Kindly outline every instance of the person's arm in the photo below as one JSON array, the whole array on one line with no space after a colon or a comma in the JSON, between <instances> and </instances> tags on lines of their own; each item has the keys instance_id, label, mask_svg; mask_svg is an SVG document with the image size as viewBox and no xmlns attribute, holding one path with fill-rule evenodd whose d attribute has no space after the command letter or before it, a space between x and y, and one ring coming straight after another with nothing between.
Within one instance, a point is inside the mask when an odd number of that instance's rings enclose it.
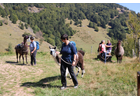
<instances>
[{"instance_id":1,"label":"person's arm","mask_svg":"<svg viewBox=\"0 0 140 100\"><path fill-rule=\"evenodd\" d=\"M71 44L71 49L74 55L73 57L75 57L73 59L72 66L74 66L76 62L76 48L72 45Z\"/></svg>"},{"instance_id":2,"label":"person's arm","mask_svg":"<svg viewBox=\"0 0 140 100\"><path fill-rule=\"evenodd\" d=\"M105 45L105 47L114 47L112 45L108 46L109 45Z\"/></svg>"},{"instance_id":3,"label":"person's arm","mask_svg":"<svg viewBox=\"0 0 140 100\"><path fill-rule=\"evenodd\" d=\"M36 47L34 47L34 50L30 53L34 53L34 52L36 49Z\"/></svg>"},{"instance_id":4,"label":"person's arm","mask_svg":"<svg viewBox=\"0 0 140 100\"><path fill-rule=\"evenodd\" d=\"M60 54L62 54L63 43L62 45L60 53L59 51L55 51L57 52L55 53L59 55Z\"/></svg>"}]
</instances>

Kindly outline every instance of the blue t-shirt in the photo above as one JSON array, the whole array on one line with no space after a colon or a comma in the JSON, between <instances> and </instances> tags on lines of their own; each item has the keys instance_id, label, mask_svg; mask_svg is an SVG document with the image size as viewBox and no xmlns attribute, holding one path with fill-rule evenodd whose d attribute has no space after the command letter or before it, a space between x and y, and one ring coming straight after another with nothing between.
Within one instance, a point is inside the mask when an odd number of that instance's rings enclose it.
<instances>
[{"instance_id":1,"label":"blue t-shirt","mask_svg":"<svg viewBox=\"0 0 140 100\"><path fill-rule=\"evenodd\" d=\"M36 46L36 42L34 41L30 43L30 51L33 51Z\"/></svg>"},{"instance_id":2,"label":"blue t-shirt","mask_svg":"<svg viewBox=\"0 0 140 100\"><path fill-rule=\"evenodd\" d=\"M62 53L62 59L68 62L72 62L73 60L74 54L76 54L76 50L74 46L70 43L67 45L64 43L63 42L62 47L60 53L61 55Z\"/></svg>"}]
</instances>

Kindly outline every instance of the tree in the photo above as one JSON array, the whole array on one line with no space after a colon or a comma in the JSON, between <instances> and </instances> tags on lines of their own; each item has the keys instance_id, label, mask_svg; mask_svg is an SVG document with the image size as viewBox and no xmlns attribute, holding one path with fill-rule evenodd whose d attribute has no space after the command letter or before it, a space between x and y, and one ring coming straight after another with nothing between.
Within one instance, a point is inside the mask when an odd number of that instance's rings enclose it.
<instances>
[{"instance_id":1,"label":"tree","mask_svg":"<svg viewBox=\"0 0 140 100\"><path fill-rule=\"evenodd\" d=\"M132 56L132 49L136 48L134 46L134 41L132 36L130 35L132 34L128 34L127 33L126 38L123 42L123 46L125 51L125 56L133 57ZM137 52L134 53L139 54Z\"/></svg>"},{"instance_id":2,"label":"tree","mask_svg":"<svg viewBox=\"0 0 140 100\"><path fill-rule=\"evenodd\" d=\"M29 24L25 23L25 28L28 29L28 25Z\"/></svg>"},{"instance_id":3,"label":"tree","mask_svg":"<svg viewBox=\"0 0 140 100\"><path fill-rule=\"evenodd\" d=\"M88 24L89 27L93 27L93 22L89 22L89 26Z\"/></svg>"},{"instance_id":4,"label":"tree","mask_svg":"<svg viewBox=\"0 0 140 100\"><path fill-rule=\"evenodd\" d=\"M17 15L13 14L10 15L10 21L11 19L12 23L16 24L16 23L18 19Z\"/></svg>"},{"instance_id":5,"label":"tree","mask_svg":"<svg viewBox=\"0 0 140 100\"><path fill-rule=\"evenodd\" d=\"M71 19L70 24L72 24L72 20Z\"/></svg>"},{"instance_id":6,"label":"tree","mask_svg":"<svg viewBox=\"0 0 140 100\"><path fill-rule=\"evenodd\" d=\"M4 25L3 24L2 19L0 22L0 26Z\"/></svg>"},{"instance_id":7,"label":"tree","mask_svg":"<svg viewBox=\"0 0 140 100\"><path fill-rule=\"evenodd\" d=\"M98 27L95 27L95 31L98 32L99 31Z\"/></svg>"},{"instance_id":8,"label":"tree","mask_svg":"<svg viewBox=\"0 0 140 100\"><path fill-rule=\"evenodd\" d=\"M129 19L126 21L127 27L128 25L129 32L132 36L134 40L135 50L135 54L136 52L136 44L138 40L138 37L140 37L140 20L137 16L136 14L132 14L130 11L129 15Z\"/></svg>"},{"instance_id":9,"label":"tree","mask_svg":"<svg viewBox=\"0 0 140 100\"><path fill-rule=\"evenodd\" d=\"M22 22L21 25L21 27L19 27L23 30L24 30L24 26Z\"/></svg>"}]
</instances>

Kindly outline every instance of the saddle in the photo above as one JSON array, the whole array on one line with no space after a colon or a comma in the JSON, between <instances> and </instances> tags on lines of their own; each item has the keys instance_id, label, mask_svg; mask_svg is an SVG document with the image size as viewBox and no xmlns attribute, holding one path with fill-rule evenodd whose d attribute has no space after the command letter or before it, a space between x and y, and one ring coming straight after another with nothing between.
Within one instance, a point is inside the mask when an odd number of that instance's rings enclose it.
<instances>
[{"instance_id":1,"label":"saddle","mask_svg":"<svg viewBox=\"0 0 140 100\"><path fill-rule=\"evenodd\" d=\"M20 44L19 45L18 43L17 48L20 49L24 47L24 44L22 43Z\"/></svg>"}]
</instances>

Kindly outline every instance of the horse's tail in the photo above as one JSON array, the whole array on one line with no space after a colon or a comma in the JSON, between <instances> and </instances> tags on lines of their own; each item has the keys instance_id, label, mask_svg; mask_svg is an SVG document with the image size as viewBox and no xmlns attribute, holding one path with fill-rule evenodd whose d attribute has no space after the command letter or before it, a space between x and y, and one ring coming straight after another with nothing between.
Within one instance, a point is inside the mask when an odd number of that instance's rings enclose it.
<instances>
[{"instance_id":1,"label":"horse's tail","mask_svg":"<svg viewBox=\"0 0 140 100\"><path fill-rule=\"evenodd\" d=\"M85 53L85 52L81 50L78 50L78 52L80 52L84 57Z\"/></svg>"}]
</instances>

